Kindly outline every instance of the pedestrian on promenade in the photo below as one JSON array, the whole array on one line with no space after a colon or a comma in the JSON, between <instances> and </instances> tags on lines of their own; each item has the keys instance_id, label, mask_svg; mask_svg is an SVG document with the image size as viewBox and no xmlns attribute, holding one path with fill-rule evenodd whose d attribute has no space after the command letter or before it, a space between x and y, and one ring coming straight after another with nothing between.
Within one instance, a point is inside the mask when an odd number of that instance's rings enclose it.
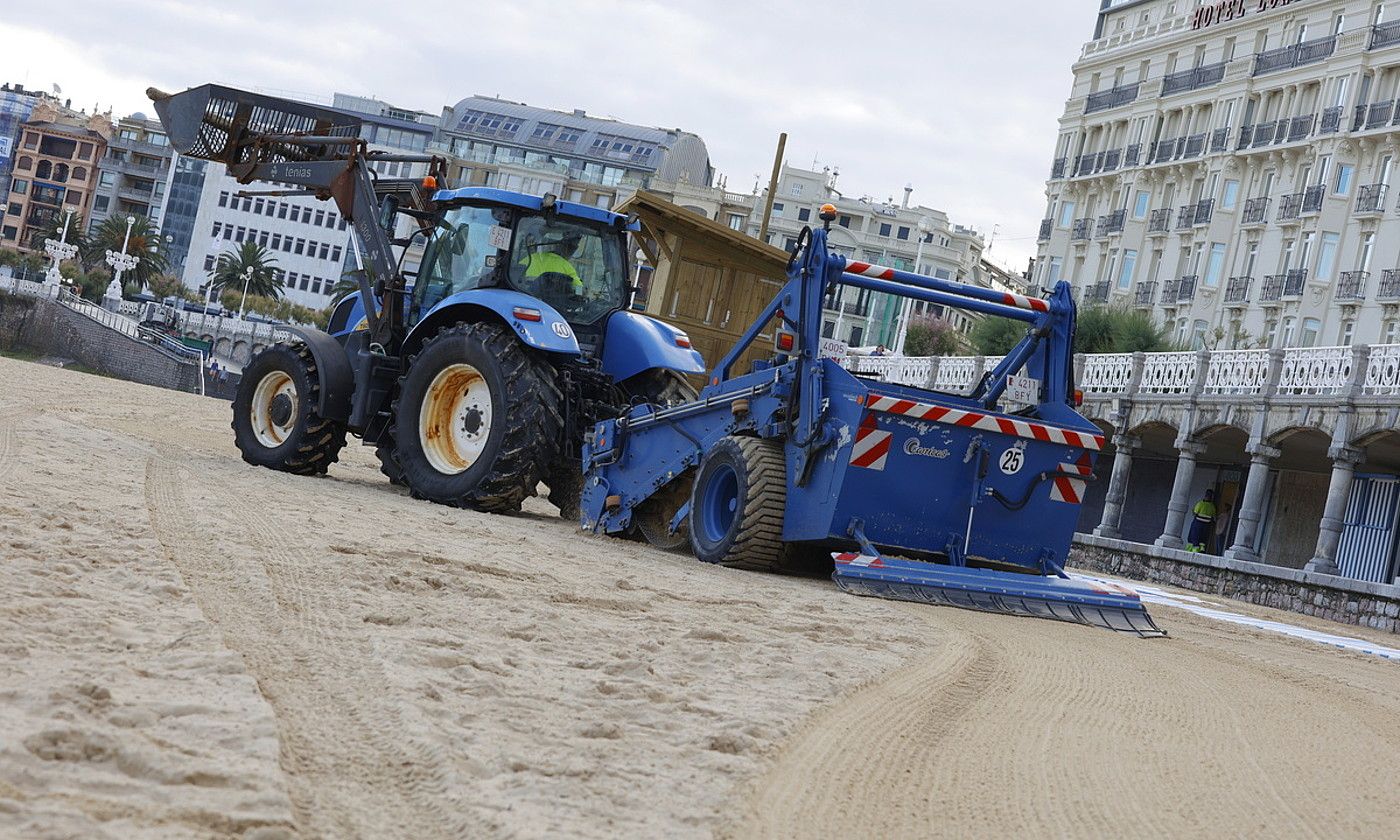
<instances>
[{"instance_id":1,"label":"pedestrian on promenade","mask_svg":"<svg viewBox=\"0 0 1400 840\"><path fill-rule=\"evenodd\" d=\"M1189 528L1186 548L1188 552L1204 552L1206 541L1212 533L1217 511L1214 501L1213 490L1207 489L1201 501L1197 502L1192 511L1193 517Z\"/></svg>"}]
</instances>

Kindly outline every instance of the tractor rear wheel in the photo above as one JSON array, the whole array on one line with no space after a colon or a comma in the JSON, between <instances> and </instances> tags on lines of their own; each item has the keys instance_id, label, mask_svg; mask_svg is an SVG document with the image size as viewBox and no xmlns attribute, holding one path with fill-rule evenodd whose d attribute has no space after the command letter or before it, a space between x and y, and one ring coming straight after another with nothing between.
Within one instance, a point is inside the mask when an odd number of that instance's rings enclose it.
<instances>
[{"instance_id":1,"label":"tractor rear wheel","mask_svg":"<svg viewBox=\"0 0 1400 840\"><path fill-rule=\"evenodd\" d=\"M525 497L533 496L549 465L555 460L559 428L558 392L542 372L543 368L504 325L490 321L448 327L429 340L411 360L399 386L390 436L396 441L395 459L412 494L438 503L495 512L518 511Z\"/></svg>"},{"instance_id":2,"label":"tractor rear wheel","mask_svg":"<svg viewBox=\"0 0 1400 840\"><path fill-rule=\"evenodd\" d=\"M694 482L690 498L690 542L695 555L703 561L732 567L766 571L784 571L787 553L782 538L786 496L785 454L779 442L749 437L727 436L706 453Z\"/></svg>"},{"instance_id":3,"label":"tractor rear wheel","mask_svg":"<svg viewBox=\"0 0 1400 840\"><path fill-rule=\"evenodd\" d=\"M346 439L345 425L320 417L316 410L320 389L320 381L312 354L304 344L278 343L260 352L244 370L232 405L235 442L245 461L251 464L301 475L324 474L330 464L336 461Z\"/></svg>"}]
</instances>

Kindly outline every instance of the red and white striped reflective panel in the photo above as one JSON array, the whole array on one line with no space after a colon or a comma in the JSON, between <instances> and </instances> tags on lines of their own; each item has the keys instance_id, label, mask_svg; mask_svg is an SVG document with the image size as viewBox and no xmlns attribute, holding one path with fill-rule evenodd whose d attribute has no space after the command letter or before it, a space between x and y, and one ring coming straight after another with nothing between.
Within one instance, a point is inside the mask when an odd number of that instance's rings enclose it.
<instances>
[{"instance_id":1,"label":"red and white striped reflective panel","mask_svg":"<svg viewBox=\"0 0 1400 840\"><path fill-rule=\"evenodd\" d=\"M867 407L872 410L901 415L929 421L996 432L1029 439L1061 444L1096 451L1102 449L1104 436L1080 432L1014 418L1000 416L872 394L867 399Z\"/></svg>"},{"instance_id":2,"label":"red and white striped reflective panel","mask_svg":"<svg viewBox=\"0 0 1400 840\"><path fill-rule=\"evenodd\" d=\"M1083 479L1060 475L1054 477L1049 497L1054 501L1077 504L1082 502L1086 482ZM1075 464L1062 463L1058 465L1060 472L1071 473L1082 476L1088 476L1092 474L1091 458L1086 450L1077 460Z\"/></svg>"},{"instance_id":3,"label":"red and white striped reflective panel","mask_svg":"<svg viewBox=\"0 0 1400 840\"><path fill-rule=\"evenodd\" d=\"M874 264L858 261L847 261L845 271L852 274L885 280L895 280L895 275L894 269ZM1049 304L1045 299L1029 297L1010 293L1003 293L1001 303L1008 306L1039 312L1049 312Z\"/></svg>"},{"instance_id":4,"label":"red and white striped reflective panel","mask_svg":"<svg viewBox=\"0 0 1400 840\"><path fill-rule=\"evenodd\" d=\"M875 415L867 412L857 431L850 461L851 466L880 470L884 470L891 444L892 432L884 431L878 429Z\"/></svg>"},{"instance_id":5,"label":"red and white striped reflective panel","mask_svg":"<svg viewBox=\"0 0 1400 840\"><path fill-rule=\"evenodd\" d=\"M847 565L859 567L878 568L882 568L884 565L879 556L874 556L857 553L838 553L833 555L834 562L838 565Z\"/></svg>"}]
</instances>

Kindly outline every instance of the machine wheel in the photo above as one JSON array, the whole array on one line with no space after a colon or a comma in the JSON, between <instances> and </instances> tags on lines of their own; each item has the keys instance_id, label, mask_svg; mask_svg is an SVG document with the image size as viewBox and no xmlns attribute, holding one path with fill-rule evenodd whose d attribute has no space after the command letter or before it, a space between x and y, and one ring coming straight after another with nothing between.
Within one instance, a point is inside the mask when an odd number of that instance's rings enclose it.
<instances>
[{"instance_id":1,"label":"machine wheel","mask_svg":"<svg viewBox=\"0 0 1400 840\"><path fill-rule=\"evenodd\" d=\"M786 493L785 457L780 442L754 438L729 436L720 440L703 458L691 492L690 541L695 555L703 561L732 567L766 571L785 571L787 553L782 538Z\"/></svg>"},{"instance_id":2,"label":"machine wheel","mask_svg":"<svg viewBox=\"0 0 1400 840\"><path fill-rule=\"evenodd\" d=\"M232 405L235 440L244 460L250 464L302 475L324 474L345 444L346 430L342 423L321 418L316 412L320 381L312 354L304 344L277 343L259 353L244 370Z\"/></svg>"},{"instance_id":3,"label":"machine wheel","mask_svg":"<svg viewBox=\"0 0 1400 840\"><path fill-rule=\"evenodd\" d=\"M558 508L560 518L577 523L580 517L580 506L583 487L583 478L579 467L569 460L565 465L557 465L551 469L544 479L549 488L548 501Z\"/></svg>"},{"instance_id":4,"label":"machine wheel","mask_svg":"<svg viewBox=\"0 0 1400 840\"><path fill-rule=\"evenodd\" d=\"M682 375L674 371L665 369L652 369L633 376L621 385L629 397L640 397L656 405L667 406L687 403L698 399L698 392Z\"/></svg>"},{"instance_id":5,"label":"machine wheel","mask_svg":"<svg viewBox=\"0 0 1400 840\"><path fill-rule=\"evenodd\" d=\"M390 435L396 442L395 458L413 495L439 503L494 512L518 511L525 498L534 494L550 463L554 461L559 431L558 391L544 378L539 365L506 327L493 321L445 327L412 358L400 383Z\"/></svg>"},{"instance_id":6,"label":"machine wheel","mask_svg":"<svg viewBox=\"0 0 1400 840\"><path fill-rule=\"evenodd\" d=\"M392 437L386 434L376 443L375 454L380 463L380 469L393 485L406 486L406 481L403 472L396 459L396 446Z\"/></svg>"}]
</instances>

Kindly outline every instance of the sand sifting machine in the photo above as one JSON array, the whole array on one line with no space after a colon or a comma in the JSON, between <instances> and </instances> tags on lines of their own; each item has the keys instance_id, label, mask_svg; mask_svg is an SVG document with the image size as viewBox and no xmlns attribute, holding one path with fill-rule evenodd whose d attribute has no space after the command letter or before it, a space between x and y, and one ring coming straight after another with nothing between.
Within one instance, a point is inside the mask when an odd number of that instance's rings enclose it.
<instances>
[{"instance_id":1,"label":"sand sifting machine","mask_svg":"<svg viewBox=\"0 0 1400 840\"><path fill-rule=\"evenodd\" d=\"M1133 591L1068 577L1063 570L1084 489L1104 440L1099 430L1074 410L1072 352L1075 311L1068 284L1061 282L1047 298L1023 296L858 262L828 250L827 231L836 210L822 207L823 228L804 230L791 257L785 286L712 373L697 401L674 406L635 405L616 419L599 422L584 439L583 529L616 535L638 529L654 543L689 546L700 560L757 570L796 571L834 562L834 582L850 593L1077 622L1150 636L1162 635ZM964 394L941 393L854 375L822 352L823 300L837 300L843 286L1024 322L1029 328L1020 343ZM734 376L730 369L756 339L771 332L775 355Z\"/></svg>"}]
</instances>

